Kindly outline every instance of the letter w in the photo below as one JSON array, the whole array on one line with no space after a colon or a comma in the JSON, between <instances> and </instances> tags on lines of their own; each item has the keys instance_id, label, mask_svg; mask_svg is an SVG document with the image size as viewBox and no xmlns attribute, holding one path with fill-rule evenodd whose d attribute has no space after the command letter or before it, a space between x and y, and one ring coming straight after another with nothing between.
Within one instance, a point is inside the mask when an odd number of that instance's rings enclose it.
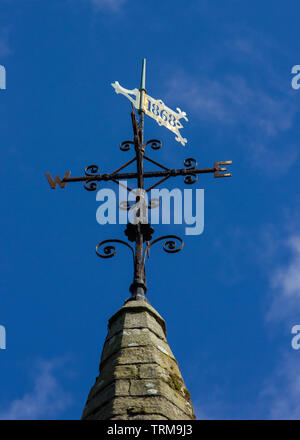
<instances>
[{"instance_id":1,"label":"letter w","mask_svg":"<svg viewBox=\"0 0 300 440\"><path fill-rule=\"evenodd\" d=\"M51 173L46 173L46 176L50 186L51 186L52 189L55 189L58 183L62 189L63 188L65 187L67 182L62 181L58 175L56 176L54 182L53 180L50 174ZM69 177L71 173L71 171L66 171L64 175L64 179Z\"/></svg>"}]
</instances>

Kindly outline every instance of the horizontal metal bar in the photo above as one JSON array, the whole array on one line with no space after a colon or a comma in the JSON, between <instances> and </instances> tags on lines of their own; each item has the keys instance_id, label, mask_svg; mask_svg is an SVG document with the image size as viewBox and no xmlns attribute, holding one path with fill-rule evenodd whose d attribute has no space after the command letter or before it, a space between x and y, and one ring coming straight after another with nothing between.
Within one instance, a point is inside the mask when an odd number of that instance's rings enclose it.
<instances>
[{"instance_id":1,"label":"horizontal metal bar","mask_svg":"<svg viewBox=\"0 0 300 440\"><path fill-rule=\"evenodd\" d=\"M164 177L170 177L183 176L192 174L196 174L213 173L217 171L217 168L199 169L190 169L185 168L181 169L172 169L164 171L143 172L143 178ZM122 179L130 179L137 178L137 173L133 172L133 173L102 174L98 174L93 176L69 177L63 178L62 182L78 182L90 180L91 181L107 181L115 179L121 180Z\"/></svg>"}]
</instances>

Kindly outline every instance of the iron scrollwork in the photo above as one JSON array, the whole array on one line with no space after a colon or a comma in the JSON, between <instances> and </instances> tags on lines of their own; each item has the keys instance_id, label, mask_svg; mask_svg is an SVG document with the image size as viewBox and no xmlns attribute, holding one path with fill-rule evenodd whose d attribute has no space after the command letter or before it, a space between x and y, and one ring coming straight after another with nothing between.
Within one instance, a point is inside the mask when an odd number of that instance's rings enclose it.
<instances>
[{"instance_id":1,"label":"iron scrollwork","mask_svg":"<svg viewBox=\"0 0 300 440\"><path fill-rule=\"evenodd\" d=\"M119 203L119 207L121 210L128 211L133 207L131 206L129 201L122 201Z\"/></svg>"},{"instance_id":2,"label":"iron scrollwork","mask_svg":"<svg viewBox=\"0 0 300 440\"><path fill-rule=\"evenodd\" d=\"M122 244L126 246L130 249L132 253L133 259L134 261L134 251L131 245L130 245L126 242L122 240L116 239L110 239L99 242L96 247L96 254L101 258L111 258L115 256L117 251L116 250L115 246L111 245L111 244L104 247L102 253L100 252L99 248L108 243L118 243Z\"/></svg>"},{"instance_id":3,"label":"iron scrollwork","mask_svg":"<svg viewBox=\"0 0 300 440\"><path fill-rule=\"evenodd\" d=\"M198 181L198 176L195 174L192 173L187 175L184 178L184 183L189 184L193 184Z\"/></svg>"},{"instance_id":4,"label":"iron scrollwork","mask_svg":"<svg viewBox=\"0 0 300 440\"><path fill-rule=\"evenodd\" d=\"M153 199L150 199L148 207L148 209L154 209L160 206L160 199L156 198L151 198Z\"/></svg>"},{"instance_id":5,"label":"iron scrollwork","mask_svg":"<svg viewBox=\"0 0 300 440\"><path fill-rule=\"evenodd\" d=\"M132 141L123 141L120 145L120 150L126 152L130 150L132 144L133 146L134 144L134 142Z\"/></svg>"},{"instance_id":6,"label":"iron scrollwork","mask_svg":"<svg viewBox=\"0 0 300 440\"><path fill-rule=\"evenodd\" d=\"M131 202L129 201L121 201L119 204L119 208L122 210L127 211L131 211L129 210L133 209L136 204L136 202L129 203ZM154 209L160 206L160 199L156 198L154 198L149 200L148 209Z\"/></svg>"},{"instance_id":7,"label":"iron scrollwork","mask_svg":"<svg viewBox=\"0 0 300 440\"><path fill-rule=\"evenodd\" d=\"M160 140L152 139L146 142L145 146L150 145L150 147L154 150L159 150L162 146L162 142Z\"/></svg>"},{"instance_id":8,"label":"iron scrollwork","mask_svg":"<svg viewBox=\"0 0 300 440\"><path fill-rule=\"evenodd\" d=\"M193 184L198 181L198 177L196 174L192 173L192 170L196 169L198 164L197 165L197 161L193 158L188 158L184 160L184 164L187 170L191 170L191 173L190 173L184 177L184 183L189 184Z\"/></svg>"},{"instance_id":9,"label":"iron scrollwork","mask_svg":"<svg viewBox=\"0 0 300 440\"><path fill-rule=\"evenodd\" d=\"M144 254L144 261L145 263L146 254L150 255L149 254L149 250L151 246L160 241L166 240L163 244L163 250L168 253L176 253L183 249L184 244L183 240L179 237L175 235L167 235L158 238L150 242L145 249Z\"/></svg>"},{"instance_id":10,"label":"iron scrollwork","mask_svg":"<svg viewBox=\"0 0 300 440\"><path fill-rule=\"evenodd\" d=\"M89 191L94 191L97 189L98 185L96 182L95 175L96 177L99 173L99 169L97 165L90 165L85 168L85 175L87 176L87 180L84 183L84 188Z\"/></svg>"},{"instance_id":11,"label":"iron scrollwork","mask_svg":"<svg viewBox=\"0 0 300 440\"><path fill-rule=\"evenodd\" d=\"M184 161L184 166L189 169L193 169L197 168L198 165L196 160L193 158L186 158Z\"/></svg>"}]
</instances>

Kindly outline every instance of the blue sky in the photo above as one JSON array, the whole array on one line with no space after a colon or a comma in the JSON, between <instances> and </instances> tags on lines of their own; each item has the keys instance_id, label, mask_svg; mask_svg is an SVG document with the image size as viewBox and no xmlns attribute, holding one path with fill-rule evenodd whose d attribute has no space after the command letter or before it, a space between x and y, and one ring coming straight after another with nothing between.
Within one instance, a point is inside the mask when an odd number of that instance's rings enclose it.
<instances>
[{"instance_id":1,"label":"blue sky","mask_svg":"<svg viewBox=\"0 0 300 440\"><path fill-rule=\"evenodd\" d=\"M185 148L174 140L174 135L149 118L145 119L145 139L160 138L164 147L150 156L168 166L179 168L186 157L195 157L200 167L212 167L217 160L233 160L231 179L214 179L212 175L203 175L195 185L205 189L205 227L203 235L184 237L184 225L156 225L157 236L169 233L181 235L185 241L184 251L170 256L153 247L147 269L148 299L166 320L168 342L178 361L198 418L213 419L300 419L300 385L299 374L300 352L291 348L291 327L300 323L300 230L299 187L300 91L291 88L291 67L300 63L299 36L299 2L201 1L73 0L2 0L0 7L0 63L7 71L7 90L0 90L1 174L1 197L3 209L1 219L1 293L0 324L6 327L8 349L0 351L0 418L79 419L96 374L109 319L129 295L132 267L126 249L113 259L102 261L95 256L94 248L99 241L111 237L124 238L122 225L100 226L96 221L96 193L85 191L80 183L51 191L44 174L61 174L70 169L73 176L81 175L87 165L97 163L101 171L111 172L131 157L118 149L119 142L131 138L129 101L116 94L110 84L115 81L128 88L138 87L142 57L147 57L147 92L155 98L161 98L172 108L179 107L189 115L182 132L189 142ZM183 178L165 186L184 188Z\"/></svg>"}]
</instances>

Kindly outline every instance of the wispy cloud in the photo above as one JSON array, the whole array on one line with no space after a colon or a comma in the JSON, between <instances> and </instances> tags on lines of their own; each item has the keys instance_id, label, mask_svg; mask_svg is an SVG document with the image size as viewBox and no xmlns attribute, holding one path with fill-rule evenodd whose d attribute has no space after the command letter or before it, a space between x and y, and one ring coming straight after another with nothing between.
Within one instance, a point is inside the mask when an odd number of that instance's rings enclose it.
<instances>
[{"instance_id":1,"label":"wispy cloud","mask_svg":"<svg viewBox=\"0 0 300 440\"><path fill-rule=\"evenodd\" d=\"M268 225L267 229L256 235L256 242L254 246L255 237L250 236L247 242L247 234L240 231L236 238L243 246L244 254L246 248L248 257L252 255L254 260L258 263L257 270L261 270L269 283L271 300L268 304L264 314L267 324L267 331L272 325L272 330L280 334L278 345L273 357L273 366L265 371L264 378L254 385L258 390L256 395L250 400L243 402L243 407L232 402L230 394L231 387L224 383L221 389L214 387L206 398L201 390L197 396L197 392L192 394L195 411L198 419L237 419L241 418L254 419L269 419L300 420L300 394L299 359L300 351L293 350L291 346L292 335L290 332L293 325L300 323L300 232L295 225L299 224L299 217L295 211L293 220L289 219L289 212L283 215L281 230L272 225ZM234 251L235 262L244 257ZM199 369L203 368L203 361L199 365ZM190 371L194 374L194 369Z\"/></svg>"},{"instance_id":2,"label":"wispy cloud","mask_svg":"<svg viewBox=\"0 0 300 440\"><path fill-rule=\"evenodd\" d=\"M266 381L262 390L259 403L263 407L268 408L268 419L283 420L300 420L300 379L298 371L299 371L299 358L293 353L285 353L282 358L278 366L270 377Z\"/></svg>"},{"instance_id":3,"label":"wispy cloud","mask_svg":"<svg viewBox=\"0 0 300 440\"><path fill-rule=\"evenodd\" d=\"M239 135L238 144L246 145L254 158L262 160L265 167L265 162L272 162L272 170L279 168L289 168L294 162L298 155L295 145L285 145L283 158L282 151L279 159L275 143L278 137L292 127L296 111L295 106L287 96L283 94L279 96L275 93L270 93L257 86L249 85L246 79L238 75L227 75L221 80L200 76L197 81L185 73L180 72L169 83L169 96L176 96L184 104L192 110L195 117L203 121L218 123L230 129L238 129Z\"/></svg>"},{"instance_id":4,"label":"wispy cloud","mask_svg":"<svg viewBox=\"0 0 300 440\"><path fill-rule=\"evenodd\" d=\"M266 314L266 319L274 325L284 326L291 330L292 325L299 323L300 309L300 235L296 227L291 225L295 222L288 222L289 224L283 226L287 238L283 239L272 234L273 238L267 235L267 240L270 244L269 249L269 254L270 260L277 261L268 272L269 276L269 283L272 297L270 306ZM299 354L290 348L289 352L287 347L281 354L274 371L270 373L263 386L259 399L259 404L261 408L268 408L267 418L271 419L300 420L300 378L298 373L299 361Z\"/></svg>"},{"instance_id":5,"label":"wispy cloud","mask_svg":"<svg viewBox=\"0 0 300 440\"><path fill-rule=\"evenodd\" d=\"M286 252L286 248L288 251L288 257L287 261L280 265L276 266L270 274L270 284L272 291L272 302L267 317L269 320L296 319L299 317L300 311L300 234L293 234L292 233L281 248L282 252Z\"/></svg>"},{"instance_id":6,"label":"wispy cloud","mask_svg":"<svg viewBox=\"0 0 300 440\"><path fill-rule=\"evenodd\" d=\"M226 64L232 63L231 72L236 68L236 73L226 73L226 68L219 76L220 68L224 62L220 54L221 50L214 55L216 59L210 59L205 64L209 69L205 72L200 67L196 75L179 68L168 81L168 100L172 102L176 95L176 102L181 103L190 116L206 123L213 123L228 131L228 135L233 135L239 147L246 147L258 165L265 167L266 163L272 163L272 171L287 170L294 163L298 156L298 149L296 145L284 143L284 154L283 156L282 136L292 128L298 108L296 104L290 95L291 92L288 81L284 81L272 67L273 63L268 61L258 45L254 48L250 38L239 38L222 44L222 57L226 57ZM245 73L241 73L241 65Z\"/></svg>"},{"instance_id":7,"label":"wispy cloud","mask_svg":"<svg viewBox=\"0 0 300 440\"><path fill-rule=\"evenodd\" d=\"M267 371L265 378L260 385L260 389L254 399L246 401L242 405L233 403L230 398L230 390L224 387L223 392L212 390L212 394L204 401L203 397L194 401L194 410L198 420L237 420L241 419L256 420L300 420L300 389L299 364L298 353L292 353L285 350L280 355L273 370Z\"/></svg>"},{"instance_id":8,"label":"wispy cloud","mask_svg":"<svg viewBox=\"0 0 300 440\"><path fill-rule=\"evenodd\" d=\"M256 127L265 132L267 136L273 136L291 127L294 113L294 110L288 99L283 97L275 98L260 88L251 86L247 83L247 79L241 76L235 75L228 75L219 80L200 76L196 81L190 76L182 72L170 81L169 86L175 96L180 94L180 100L189 103L189 107L192 107L197 117L203 120L209 120L230 125L244 125L249 127Z\"/></svg>"},{"instance_id":9,"label":"wispy cloud","mask_svg":"<svg viewBox=\"0 0 300 440\"><path fill-rule=\"evenodd\" d=\"M25 420L48 419L52 417L58 416L66 410L71 405L72 401L71 395L62 388L54 374L64 366L65 361L58 359L54 360L48 361L40 361L34 366L35 374L33 390L25 394L21 397L16 399L6 406L7 407L0 412L0 420Z\"/></svg>"}]
</instances>

